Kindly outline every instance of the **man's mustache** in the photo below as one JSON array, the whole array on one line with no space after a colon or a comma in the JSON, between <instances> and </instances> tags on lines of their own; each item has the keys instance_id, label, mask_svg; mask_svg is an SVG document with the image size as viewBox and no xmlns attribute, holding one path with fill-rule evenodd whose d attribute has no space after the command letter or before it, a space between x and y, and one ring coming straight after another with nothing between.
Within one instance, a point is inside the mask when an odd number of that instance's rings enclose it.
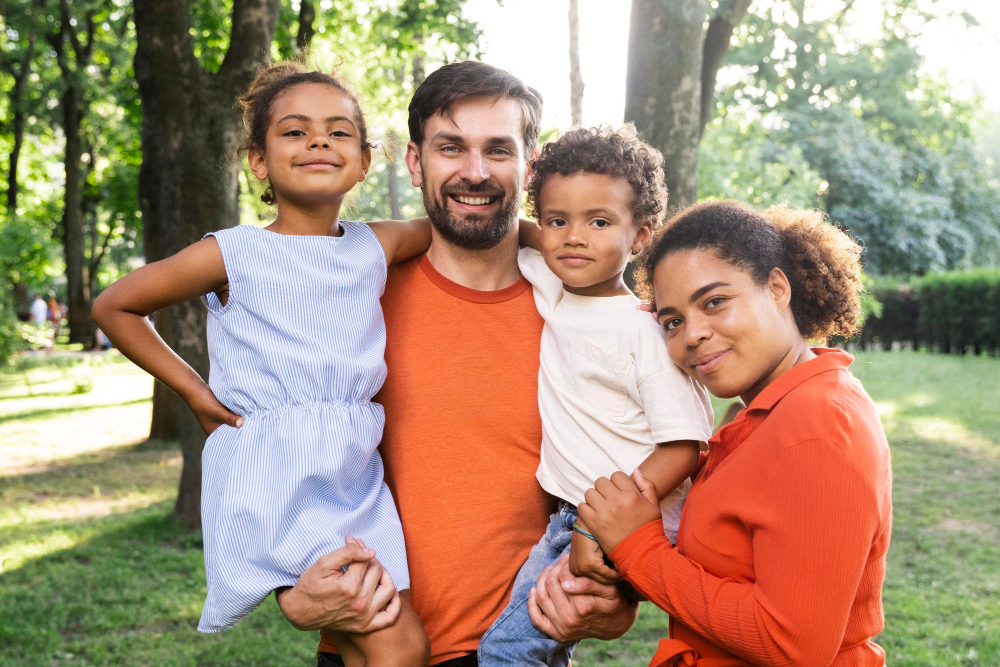
<instances>
[{"instance_id":1,"label":"man's mustache","mask_svg":"<svg viewBox=\"0 0 1000 667\"><path fill-rule=\"evenodd\" d=\"M442 194L450 196L456 194L481 195L486 195L492 197L503 197L507 193L500 187L487 182L478 183L474 183L464 180L456 184L444 185L441 189Z\"/></svg>"}]
</instances>

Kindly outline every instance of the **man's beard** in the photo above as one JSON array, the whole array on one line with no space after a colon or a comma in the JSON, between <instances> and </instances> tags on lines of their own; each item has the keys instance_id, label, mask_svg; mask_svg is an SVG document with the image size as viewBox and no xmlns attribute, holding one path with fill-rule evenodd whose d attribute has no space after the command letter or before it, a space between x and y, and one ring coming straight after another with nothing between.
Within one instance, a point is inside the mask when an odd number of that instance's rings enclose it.
<instances>
[{"instance_id":1,"label":"man's beard","mask_svg":"<svg viewBox=\"0 0 1000 667\"><path fill-rule=\"evenodd\" d=\"M517 223L518 218L519 202L517 196L510 196L500 187L487 183L473 184L463 180L460 184L442 186L437 197L433 197L426 186L423 190L423 202L427 214L443 239L453 245L470 250L487 250L495 247L508 235ZM458 215L448 209L447 200L451 193L458 193L501 198L498 209L493 213L467 213Z\"/></svg>"}]
</instances>

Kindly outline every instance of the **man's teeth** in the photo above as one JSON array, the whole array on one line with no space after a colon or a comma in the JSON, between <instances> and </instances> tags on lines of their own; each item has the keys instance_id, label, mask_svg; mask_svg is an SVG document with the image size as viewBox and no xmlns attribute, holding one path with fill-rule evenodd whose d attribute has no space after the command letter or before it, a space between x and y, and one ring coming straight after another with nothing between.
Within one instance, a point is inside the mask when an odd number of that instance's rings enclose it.
<instances>
[{"instance_id":1,"label":"man's teeth","mask_svg":"<svg viewBox=\"0 0 1000 667\"><path fill-rule=\"evenodd\" d=\"M490 203L491 198L478 198L455 196L454 198L461 203L468 205L484 205Z\"/></svg>"}]
</instances>

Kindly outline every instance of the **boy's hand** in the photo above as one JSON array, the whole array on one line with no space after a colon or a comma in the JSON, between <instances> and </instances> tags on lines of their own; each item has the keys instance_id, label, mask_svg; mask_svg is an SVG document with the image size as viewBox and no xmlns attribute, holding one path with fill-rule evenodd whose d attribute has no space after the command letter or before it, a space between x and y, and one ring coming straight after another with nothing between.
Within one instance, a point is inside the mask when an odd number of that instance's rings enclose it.
<instances>
[{"instance_id":1,"label":"boy's hand","mask_svg":"<svg viewBox=\"0 0 1000 667\"><path fill-rule=\"evenodd\" d=\"M655 488L637 469L631 477L620 471L613 474L610 479L602 477L595 482L595 487L585 493L585 502L578 506L578 512L606 550L611 551L626 537L640 527L661 517Z\"/></svg>"},{"instance_id":2,"label":"boy's hand","mask_svg":"<svg viewBox=\"0 0 1000 667\"><path fill-rule=\"evenodd\" d=\"M614 584L621 580L621 576L613 569L607 566L604 560L605 554L599 543L576 531L573 531L569 560L569 570L576 577L588 577L602 584Z\"/></svg>"},{"instance_id":3,"label":"boy's hand","mask_svg":"<svg viewBox=\"0 0 1000 667\"><path fill-rule=\"evenodd\" d=\"M244 421L242 417L233 413L218 400L207 385L203 384L194 395L186 400L207 436L223 424L238 428L242 426Z\"/></svg>"}]
</instances>

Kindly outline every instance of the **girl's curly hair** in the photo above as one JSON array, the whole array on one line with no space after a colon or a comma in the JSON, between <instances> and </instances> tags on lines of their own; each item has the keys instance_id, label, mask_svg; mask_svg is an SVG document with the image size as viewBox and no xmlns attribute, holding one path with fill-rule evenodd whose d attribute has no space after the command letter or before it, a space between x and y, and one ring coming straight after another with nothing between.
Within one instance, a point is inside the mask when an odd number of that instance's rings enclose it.
<instances>
[{"instance_id":1,"label":"girl's curly hair","mask_svg":"<svg viewBox=\"0 0 1000 667\"><path fill-rule=\"evenodd\" d=\"M291 61L269 65L261 70L245 94L237 98L243 110L244 136L239 148L239 155L253 148L261 151L265 150L267 130L272 119L271 110L274 101L280 93L296 85L310 83L318 83L331 86L344 93L353 102L355 123L358 128L362 150L370 150L373 145L369 142L367 125L357 97L343 81L334 75L318 71L310 71L303 63ZM261 201L269 205L274 204L276 200L270 183L260 197Z\"/></svg>"},{"instance_id":2,"label":"girl's curly hair","mask_svg":"<svg viewBox=\"0 0 1000 667\"><path fill-rule=\"evenodd\" d=\"M568 176L580 173L590 173L626 179L634 192L631 204L633 219L637 224L648 221L656 228L663 219L668 195L664 182L662 154L656 149L642 141L632 123L628 123L618 128L604 126L592 128L577 128L569 131L556 141L545 144L536 159L531 162L532 173L527 196L527 209L529 214L538 221L541 207L541 191L546 181L554 175Z\"/></svg>"},{"instance_id":3,"label":"girl's curly hair","mask_svg":"<svg viewBox=\"0 0 1000 667\"><path fill-rule=\"evenodd\" d=\"M765 284L772 268L780 268L788 277L791 287L791 307L798 330L806 339L825 339L833 335L851 336L858 329L861 316L860 294L862 290L860 254L862 249L850 236L839 228L826 222L821 211L792 209L784 205L773 207L760 213L737 201L716 201L693 206L675 215L641 256L636 272L637 287L644 298L653 299L652 279L655 268L668 254L689 249L710 249L723 259L748 271L759 284Z\"/></svg>"}]
</instances>

